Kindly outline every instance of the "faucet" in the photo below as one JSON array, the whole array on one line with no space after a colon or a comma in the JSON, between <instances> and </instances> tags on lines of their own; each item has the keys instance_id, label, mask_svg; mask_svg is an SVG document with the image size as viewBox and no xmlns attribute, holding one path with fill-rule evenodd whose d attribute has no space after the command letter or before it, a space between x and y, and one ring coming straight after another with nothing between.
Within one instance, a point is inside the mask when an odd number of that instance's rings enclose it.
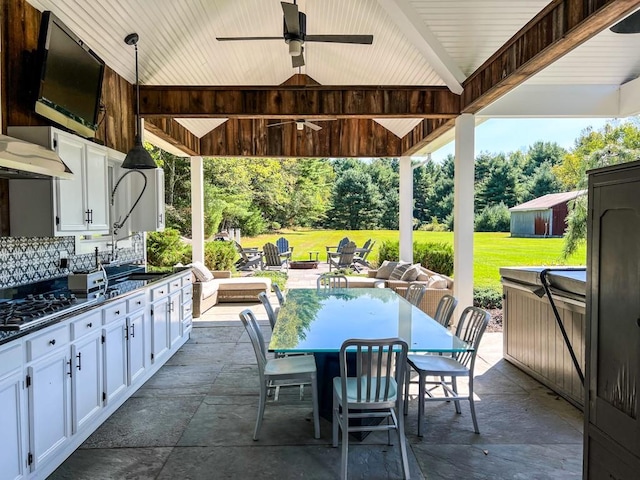
<instances>
[{"instance_id":1,"label":"faucet","mask_svg":"<svg viewBox=\"0 0 640 480\"><path fill-rule=\"evenodd\" d=\"M134 238L138 240L140 239L140 232L135 232L129 235L118 239L114 239L114 233L111 234L111 242L106 245L111 247L111 251L110 258L111 262L115 262L118 257L118 242L125 240L129 238Z\"/></svg>"}]
</instances>

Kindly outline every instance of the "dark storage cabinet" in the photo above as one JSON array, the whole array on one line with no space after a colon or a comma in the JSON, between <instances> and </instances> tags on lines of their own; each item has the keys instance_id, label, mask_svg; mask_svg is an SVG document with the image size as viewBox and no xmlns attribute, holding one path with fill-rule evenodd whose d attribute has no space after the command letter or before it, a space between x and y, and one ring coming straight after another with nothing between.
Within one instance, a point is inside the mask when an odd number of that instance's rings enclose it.
<instances>
[{"instance_id":1,"label":"dark storage cabinet","mask_svg":"<svg viewBox=\"0 0 640 480\"><path fill-rule=\"evenodd\" d=\"M588 395L585 412L585 445L584 478L637 479L640 465L640 432L638 394L640 379L640 161L591 171L589 177L587 320L587 362L586 391Z\"/></svg>"}]
</instances>

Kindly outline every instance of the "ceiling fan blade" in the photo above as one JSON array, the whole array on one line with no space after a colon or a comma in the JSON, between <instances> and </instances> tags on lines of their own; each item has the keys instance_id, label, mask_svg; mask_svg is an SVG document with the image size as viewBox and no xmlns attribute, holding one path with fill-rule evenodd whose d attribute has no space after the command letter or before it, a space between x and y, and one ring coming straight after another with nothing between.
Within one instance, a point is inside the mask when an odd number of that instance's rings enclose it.
<instances>
[{"instance_id":1,"label":"ceiling fan blade","mask_svg":"<svg viewBox=\"0 0 640 480\"><path fill-rule=\"evenodd\" d=\"M250 40L282 40L282 39L281 35L280 37L216 37L216 40L221 41L229 41Z\"/></svg>"},{"instance_id":2,"label":"ceiling fan blade","mask_svg":"<svg viewBox=\"0 0 640 480\"><path fill-rule=\"evenodd\" d=\"M295 36L300 36L299 10L297 5L285 2L281 2L282 7L284 15L284 21L286 26L287 32Z\"/></svg>"},{"instance_id":3,"label":"ceiling fan blade","mask_svg":"<svg viewBox=\"0 0 640 480\"><path fill-rule=\"evenodd\" d=\"M636 11L636 12L630 15L613 26L610 29L612 32L620 34L629 34L640 33L640 11Z\"/></svg>"},{"instance_id":4,"label":"ceiling fan blade","mask_svg":"<svg viewBox=\"0 0 640 480\"><path fill-rule=\"evenodd\" d=\"M299 56L290 57L292 58L292 65L294 68L301 67L305 65L304 54L304 48L303 48Z\"/></svg>"},{"instance_id":5,"label":"ceiling fan blade","mask_svg":"<svg viewBox=\"0 0 640 480\"><path fill-rule=\"evenodd\" d=\"M337 43L360 44L372 44L373 40L373 35L305 35L305 42L314 42Z\"/></svg>"},{"instance_id":6,"label":"ceiling fan blade","mask_svg":"<svg viewBox=\"0 0 640 480\"><path fill-rule=\"evenodd\" d=\"M290 121L286 121L275 123L267 124L267 128L284 125L286 124L295 123L295 121L293 120L288 120Z\"/></svg>"},{"instance_id":7,"label":"ceiling fan blade","mask_svg":"<svg viewBox=\"0 0 640 480\"><path fill-rule=\"evenodd\" d=\"M322 129L320 126L315 124L305 120L304 125L315 131L318 131Z\"/></svg>"}]
</instances>

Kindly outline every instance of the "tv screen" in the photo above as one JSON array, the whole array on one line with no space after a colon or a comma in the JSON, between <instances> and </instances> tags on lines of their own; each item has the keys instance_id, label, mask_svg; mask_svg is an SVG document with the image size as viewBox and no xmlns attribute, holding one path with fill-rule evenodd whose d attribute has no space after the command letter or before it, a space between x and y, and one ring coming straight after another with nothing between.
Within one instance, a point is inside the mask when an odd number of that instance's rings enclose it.
<instances>
[{"instance_id":1,"label":"tv screen","mask_svg":"<svg viewBox=\"0 0 640 480\"><path fill-rule=\"evenodd\" d=\"M86 137L93 137L97 128L101 91L105 63L92 51L51 12L45 10L42 17L39 39L38 54L40 65L38 96L36 103L36 112Z\"/></svg>"}]
</instances>

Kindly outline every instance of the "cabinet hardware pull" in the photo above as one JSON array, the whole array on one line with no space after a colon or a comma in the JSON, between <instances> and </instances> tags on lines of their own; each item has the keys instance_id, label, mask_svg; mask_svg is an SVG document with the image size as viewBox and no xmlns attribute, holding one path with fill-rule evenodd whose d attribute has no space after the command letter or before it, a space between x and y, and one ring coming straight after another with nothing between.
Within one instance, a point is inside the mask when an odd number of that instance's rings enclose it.
<instances>
[{"instance_id":1,"label":"cabinet hardware pull","mask_svg":"<svg viewBox=\"0 0 640 480\"><path fill-rule=\"evenodd\" d=\"M130 327L130 332L131 338L134 338L135 336L135 324L132 324Z\"/></svg>"},{"instance_id":2,"label":"cabinet hardware pull","mask_svg":"<svg viewBox=\"0 0 640 480\"><path fill-rule=\"evenodd\" d=\"M120 315L120 311L118 310L119 311L115 311L115 315Z\"/></svg>"},{"instance_id":3,"label":"cabinet hardware pull","mask_svg":"<svg viewBox=\"0 0 640 480\"><path fill-rule=\"evenodd\" d=\"M81 353L80 351L77 355L78 362L77 369L80 370L81 370Z\"/></svg>"},{"instance_id":4,"label":"cabinet hardware pull","mask_svg":"<svg viewBox=\"0 0 640 480\"><path fill-rule=\"evenodd\" d=\"M72 377L72 371L71 360L69 360L66 362L69 367L69 371L67 373L69 377Z\"/></svg>"},{"instance_id":5,"label":"cabinet hardware pull","mask_svg":"<svg viewBox=\"0 0 640 480\"><path fill-rule=\"evenodd\" d=\"M129 327L125 326L124 325L124 329L125 337L124 335L125 340L128 340L129 338Z\"/></svg>"},{"instance_id":6,"label":"cabinet hardware pull","mask_svg":"<svg viewBox=\"0 0 640 480\"><path fill-rule=\"evenodd\" d=\"M137 301L137 305L141 305L142 302L141 301Z\"/></svg>"},{"instance_id":7,"label":"cabinet hardware pull","mask_svg":"<svg viewBox=\"0 0 640 480\"><path fill-rule=\"evenodd\" d=\"M87 326L86 324L87 328L92 328L92 322L88 323Z\"/></svg>"},{"instance_id":8,"label":"cabinet hardware pull","mask_svg":"<svg viewBox=\"0 0 640 480\"><path fill-rule=\"evenodd\" d=\"M55 345L56 341L57 340L53 339L49 341L50 346L51 345Z\"/></svg>"},{"instance_id":9,"label":"cabinet hardware pull","mask_svg":"<svg viewBox=\"0 0 640 480\"><path fill-rule=\"evenodd\" d=\"M637 324L640 328L640 318L638 318L637 320Z\"/></svg>"}]
</instances>

